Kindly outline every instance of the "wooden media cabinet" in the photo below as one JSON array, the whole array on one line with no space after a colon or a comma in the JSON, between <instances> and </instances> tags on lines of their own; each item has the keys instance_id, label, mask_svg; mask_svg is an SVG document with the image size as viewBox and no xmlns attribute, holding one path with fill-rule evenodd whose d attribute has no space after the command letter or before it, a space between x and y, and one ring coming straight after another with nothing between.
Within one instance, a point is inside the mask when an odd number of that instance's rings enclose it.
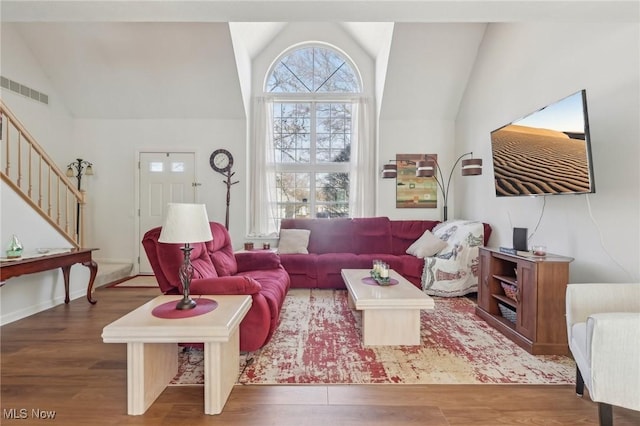
<instances>
[{"instance_id":1,"label":"wooden media cabinet","mask_svg":"<svg viewBox=\"0 0 640 426\"><path fill-rule=\"evenodd\" d=\"M565 316L565 293L569 278L569 265L573 258L549 254L545 256L535 256L527 252L519 252L515 255L501 252L493 248L481 247L479 255L479 275L477 315L527 351L534 355L551 354L569 355Z\"/></svg>"}]
</instances>

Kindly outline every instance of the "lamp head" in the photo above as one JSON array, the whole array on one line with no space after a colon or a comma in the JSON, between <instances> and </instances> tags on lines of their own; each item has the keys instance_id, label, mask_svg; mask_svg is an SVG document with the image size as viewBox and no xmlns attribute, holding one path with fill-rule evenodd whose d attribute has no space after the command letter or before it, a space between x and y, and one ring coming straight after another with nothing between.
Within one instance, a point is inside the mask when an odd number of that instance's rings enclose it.
<instances>
[{"instance_id":1,"label":"lamp head","mask_svg":"<svg viewBox=\"0 0 640 426\"><path fill-rule=\"evenodd\" d=\"M390 178L396 178L397 176L397 164L385 164L383 167L382 174L381 172L381 177L385 179Z\"/></svg>"},{"instance_id":2,"label":"lamp head","mask_svg":"<svg viewBox=\"0 0 640 426\"><path fill-rule=\"evenodd\" d=\"M461 161L462 171L462 176L467 176L482 175L482 170L483 160L479 158L472 158L470 159L466 159Z\"/></svg>"},{"instance_id":3,"label":"lamp head","mask_svg":"<svg viewBox=\"0 0 640 426\"><path fill-rule=\"evenodd\" d=\"M67 168L66 172L66 176L72 178L70 177L74 177L74 172L70 164Z\"/></svg>"},{"instance_id":4,"label":"lamp head","mask_svg":"<svg viewBox=\"0 0 640 426\"><path fill-rule=\"evenodd\" d=\"M416 176L419 177L431 177L435 176L436 172L436 167L437 165L435 160L431 159L421 160L417 161Z\"/></svg>"},{"instance_id":5,"label":"lamp head","mask_svg":"<svg viewBox=\"0 0 640 426\"><path fill-rule=\"evenodd\" d=\"M165 220L158 241L161 243L192 243L209 241L213 239L205 206L204 204L169 203Z\"/></svg>"}]
</instances>

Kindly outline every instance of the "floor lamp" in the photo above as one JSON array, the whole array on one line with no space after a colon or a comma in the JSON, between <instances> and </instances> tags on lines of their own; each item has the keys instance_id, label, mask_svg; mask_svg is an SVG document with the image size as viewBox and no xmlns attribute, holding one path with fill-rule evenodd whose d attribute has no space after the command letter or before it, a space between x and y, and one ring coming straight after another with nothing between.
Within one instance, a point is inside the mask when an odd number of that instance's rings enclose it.
<instances>
[{"instance_id":1,"label":"floor lamp","mask_svg":"<svg viewBox=\"0 0 640 426\"><path fill-rule=\"evenodd\" d=\"M436 158L427 155L426 160L419 160L417 163L416 176L421 177L434 177L443 195L443 221L447 221L448 215L448 194L453 172L460 161L462 160L462 176L482 175L482 159L476 158L472 158L463 160L463 157L469 155L473 156L473 152L468 152L458 157L454 164L446 181L446 187L442 171Z\"/></svg>"},{"instance_id":2,"label":"floor lamp","mask_svg":"<svg viewBox=\"0 0 640 426\"><path fill-rule=\"evenodd\" d=\"M205 205L201 204L169 203L165 221L162 227L160 236L158 240L161 243L166 243L185 244L180 248L183 252L184 257L183 262L178 271L183 288L183 298L176 304L176 309L181 310L191 309L196 307L196 303L190 296L190 286L194 271L190 260L191 244L193 243L209 241L213 239L210 227Z\"/></svg>"}]
</instances>

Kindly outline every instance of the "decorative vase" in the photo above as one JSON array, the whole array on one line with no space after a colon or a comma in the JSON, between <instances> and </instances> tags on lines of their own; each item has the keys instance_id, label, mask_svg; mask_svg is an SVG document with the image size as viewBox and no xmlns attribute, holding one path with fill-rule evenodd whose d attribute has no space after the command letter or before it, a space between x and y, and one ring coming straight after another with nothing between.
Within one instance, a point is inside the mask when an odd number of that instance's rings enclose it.
<instances>
[{"instance_id":1,"label":"decorative vase","mask_svg":"<svg viewBox=\"0 0 640 426\"><path fill-rule=\"evenodd\" d=\"M14 234L11 239L8 246L7 251L6 249L7 258L17 258L21 257L23 251L23 247L19 241L16 235Z\"/></svg>"}]
</instances>

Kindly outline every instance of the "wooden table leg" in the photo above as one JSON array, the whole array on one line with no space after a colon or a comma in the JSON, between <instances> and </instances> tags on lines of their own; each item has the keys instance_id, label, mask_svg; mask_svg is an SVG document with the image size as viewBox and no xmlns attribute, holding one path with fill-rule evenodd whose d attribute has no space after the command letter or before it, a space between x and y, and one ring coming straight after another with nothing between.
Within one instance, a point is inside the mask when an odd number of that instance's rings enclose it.
<instances>
[{"instance_id":1,"label":"wooden table leg","mask_svg":"<svg viewBox=\"0 0 640 426\"><path fill-rule=\"evenodd\" d=\"M163 391L178 371L178 345L174 343L153 343L131 342L127 344L127 411L129 415L142 415Z\"/></svg>"},{"instance_id":2,"label":"wooden table leg","mask_svg":"<svg viewBox=\"0 0 640 426\"><path fill-rule=\"evenodd\" d=\"M420 310L416 309L392 309L386 310L378 309L362 310L363 342L364 346L378 345L417 345L421 344L420 330Z\"/></svg>"},{"instance_id":3,"label":"wooden table leg","mask_svg":"<svg viewBox=\"0 0 640 426\"><path fill-rule=\"evenodd\" d=\"M97 273L98 267L95 261L92 260L87 262L83 262L82 264L90 269L90 276L87 289L87 299L91 304L95 304L97 301L92 298L93 287L94 283ZM68 293L68 286L67 291Z\"/></svg>"},{"instance_id":4,"label":"wooden table leg","mask_svg":"<svg viewBox=\"0 0 640 426\"><path fill-rule=\"evenodd\" d=\"M65 304L67 304L70 302L69 289L70 273L71 265L67 265L69 266L63 266L61 267L63 274L65 290Z\"/></svg>"},{"instance_id":5,"label":"wooden table leg","mask_svg":"<svg viewBox=\"0 0 640 426\"><path fill-rule=\"evenodd\" d=\"M228 398L239 375L239 371L237 367L239 363L239 328L236 328L229 338L228 342L204 342L204 408L205 414L211 415L220 414Z\"/></svg>"}]
</instances>

